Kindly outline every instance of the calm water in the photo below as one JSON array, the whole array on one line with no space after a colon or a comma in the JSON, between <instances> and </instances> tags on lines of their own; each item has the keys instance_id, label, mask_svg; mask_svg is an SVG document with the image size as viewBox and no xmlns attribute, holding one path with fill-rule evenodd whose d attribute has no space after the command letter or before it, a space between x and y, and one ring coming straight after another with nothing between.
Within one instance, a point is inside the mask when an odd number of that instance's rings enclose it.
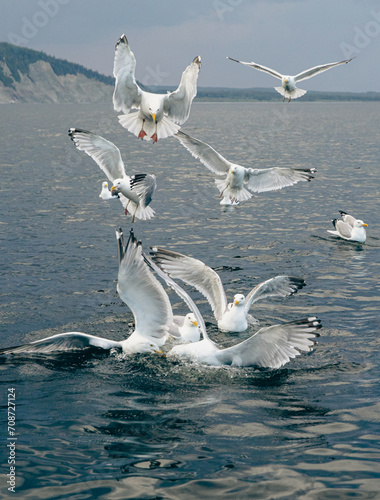
<instances>
[{"instance_id":1,"label":"calm water","mask_svg":"<svg viewBox=\"0 0 380 500\"><path fill-rule=\"evenodd\" d=\"M308 286L291 298L258 303L253 312L263 326L316 314L324 324L316 351L299 357L280 370L234 369L187 366L149 355L133 356L123 361L114 357L72 356L0 361L2 401L5 409L9 387L16 388L16 491L22 499L195 499L206 498L273 499L380 498L379 440L379 303L379 219L380 107L378 103L279 103L195 104L184 130L208 142L229 159L247 166L317 167L316 179L278 192L259 194L239 207L221 208L212 175L173 139L162 140L156 145L141 142L121 128L110 105L6 105L0 106L1 228L0 255L2 280L0 318L1 329L0 348L61 332L75 330L122 340L131 329L133 316L116 295L117 266L115 228L130 229L130 219L124 216L119 202L104 203L98 197L103 176L93 160L75 149L66 132L72 125L100 133L118 145L130 172L156 173L159 187L152 205L158 215L153 220L133 224L146 250L156 244L198 257L219 271L228 293L248 292L255 284L281 273L304 277ZM368 222L368 240L364 246L335 239L326 232L341 209ZM217 332L208 304L192 291L207 322L210 335L224 346L242 339L253 333L228 335ZM10 470L6 410L2 414L2 498L9 497L4 477ZM186 313L186 307L171 293L175 312Z\"/></svg>"}]
</instances>

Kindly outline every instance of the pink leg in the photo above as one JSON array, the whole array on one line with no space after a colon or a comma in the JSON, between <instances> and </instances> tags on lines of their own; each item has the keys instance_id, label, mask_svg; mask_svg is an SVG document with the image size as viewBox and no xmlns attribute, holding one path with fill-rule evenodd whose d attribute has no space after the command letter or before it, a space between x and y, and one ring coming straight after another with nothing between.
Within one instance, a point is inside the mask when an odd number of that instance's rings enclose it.
<instances>
[{"instance_id":1,"label":"pink leg","mask_svg":"<svg viewBox=\"0 0 380 500\"><path fill-rule=\"evenodd\" d=\"M145 131L144 130L145 119L143 119L143 123L142 128L139 133L138 138L141 138L142 139L147 135Z\"/></svg>"},{"instance_id":2,"label":"pink leg","mask_svg":"<svg viewBox=\"0 0 380 500\"><path fill-rule=\"evenodd\" d=\"M158 141L157 132L157 120L155 123L155 133L151 136L153 143L157 142Z\"/></svg>"}]
</instances>

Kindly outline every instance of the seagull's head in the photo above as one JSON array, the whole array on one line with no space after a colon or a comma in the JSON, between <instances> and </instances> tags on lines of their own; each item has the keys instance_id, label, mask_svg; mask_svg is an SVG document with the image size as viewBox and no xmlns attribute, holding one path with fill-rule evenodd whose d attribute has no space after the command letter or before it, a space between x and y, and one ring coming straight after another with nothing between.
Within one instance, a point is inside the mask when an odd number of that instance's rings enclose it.
<instances>
[{"instance_id":1,"label":"seagull's head","mask_svg":"<svg viewBox=\"0 0 380 500\"><path fill-rule=\"evenodd\" d=\"M368 224L365 223L361 220L356 220L354 224L354 227L368 227Z\"/></svg>"},{"instance_id":2,"label":"seagull's head","mask_svg":"<svg viewBox=\"0 0 380 500\"><path fill-rule=\"evenodd\" d=\"M236 306L243 306L245 302L245 296L242 294L237 294L234 296L234 300L233 305Z\"/></svg>"},{"instance_id":3,"label":"seagull's head","mask_svg":"<svg viewBox=\"0 0 380 500\"><path fill-rule=\"evenodd\" d=\"M193 326L197 327L198 325L198 323L196 319L194 314L192 313L188 313L185 318L185 321L188 326Z\"/></svg>"},{"instance_id":4,"label":"seagull's head","mask_svg":"<svg viewBox=\"0 0 380 500\"><path fill-rule=\"evenodd\" d=\"M102 181L102 189L108 189L108 182L104 181L103 183Z\"/></svg>"},{"instance_id":5,"label":"seagull's head","mask_svg":"<svg viewBox=\"0 0 380 500\"><path fill-rule=\"evenodd\" d=\"M122 185L122 179L115 179L111 188L111 192L114 193L114 192L119 193L121 191ZM107 186L109 185L106 182Z\"/></svg>"},{"instance_id":6,"label":"seagull's head","mask_svg":"<svg viewBox=\"0 0 380 500\"><path fill-rule=\"evenodd\" d=\"M151 115L153 122L156 122L156 117L160 115L160 107L153 106L149 106L148 110L150 115Z\"/></svg>"}]
</instances>

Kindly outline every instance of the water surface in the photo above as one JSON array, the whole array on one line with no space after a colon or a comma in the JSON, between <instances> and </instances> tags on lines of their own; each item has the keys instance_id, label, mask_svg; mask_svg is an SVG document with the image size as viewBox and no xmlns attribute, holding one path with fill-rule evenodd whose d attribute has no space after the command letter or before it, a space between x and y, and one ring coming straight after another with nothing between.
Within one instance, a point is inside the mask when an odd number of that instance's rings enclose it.
<instances>
[{"instance_id":1,"label":"water surface","mask_svg":"<svg viewBox=\"0 0 380 500\"><path fill-rule=\"evenodd\" d=\"M154 173L159 186L152 204L157 217L133 226L145 249L157 244L199 258L219 272L230 299L235 292L245 293L262 281L281 273L303 277L308 286L291 298L258 303L252 312L263 326L316 314L324 323L317 348L309 355L302 355L279 370L213 368L173 363L162 357L141 355L122 360L108 355L78 355L0 361L2 395L6 404L8 387L16 388L16 490L23 499L228 498L267 499L379 498L379 402L379 213L380 112L379 103L196 103L183 130L207 142L233 162L258 168L281 166L317 168L315 179L277 192L257 194L239 207L221 208L213 176L173 138L154 144L142 142L120 127L110 105L4 105L0 107L1 191L2 207L0 253L2 280L0 316L2 348L66 331L81 331L114 339L124 339L133 326L133 316L116 294L117 256L115 229L121 226L127 233L131 225L119 202L103 203L98 197L104 176L91 158L75 149L66 132L72 126L91 130L113 141L121 150L128 171ZM341 241L326 233L341 209L369 223L366 245ZM210 335L224 346L243 339L255 331L229 335L218 332L206 301L189 288L206 320ZM3 473L8 473L6 414L3 418ZM187 313L186 307L171 293L174 312ZM3 481L2 496L8 494Z\"/></svg>"}]
</instances>

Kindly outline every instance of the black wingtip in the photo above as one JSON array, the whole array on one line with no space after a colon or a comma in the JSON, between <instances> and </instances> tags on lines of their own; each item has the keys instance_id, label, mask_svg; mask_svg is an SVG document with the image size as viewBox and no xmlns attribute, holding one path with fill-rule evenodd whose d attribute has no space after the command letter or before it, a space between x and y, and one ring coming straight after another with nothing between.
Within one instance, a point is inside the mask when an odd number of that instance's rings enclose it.
<instances>
[{"instance_id":1,"label":"black wingtip","mask_svg":"<svg viewBox=\"0 0 380 500\"><path fill-rule=\"evenodd\" d=\"M331 221L335 229L336 226L337 220L337 219L336 218Z\"/></svg>"},{"instance_id":2,"label":"black wingtip","mask_svg":"<svg viewBox=\"0 0 380 500\"><path fill-rule=\"evenodd\" d=\"M298 288L295 291L295 292L300 289L301 289L307 285L306 281L302 278L294 277L289 277L290 284Z\"/></svg>"},{"instance_id":3,"label":"black wingtip","mask_svg":"<svg viewBox=\"0 0 380 500\"><path fill-rule=\"evenodd\" d=\"M344 211L340 210L339 209L339 214L340 212L341 216L346 215L348 215L348 213Z\"/></svg>"}]
</instances>

